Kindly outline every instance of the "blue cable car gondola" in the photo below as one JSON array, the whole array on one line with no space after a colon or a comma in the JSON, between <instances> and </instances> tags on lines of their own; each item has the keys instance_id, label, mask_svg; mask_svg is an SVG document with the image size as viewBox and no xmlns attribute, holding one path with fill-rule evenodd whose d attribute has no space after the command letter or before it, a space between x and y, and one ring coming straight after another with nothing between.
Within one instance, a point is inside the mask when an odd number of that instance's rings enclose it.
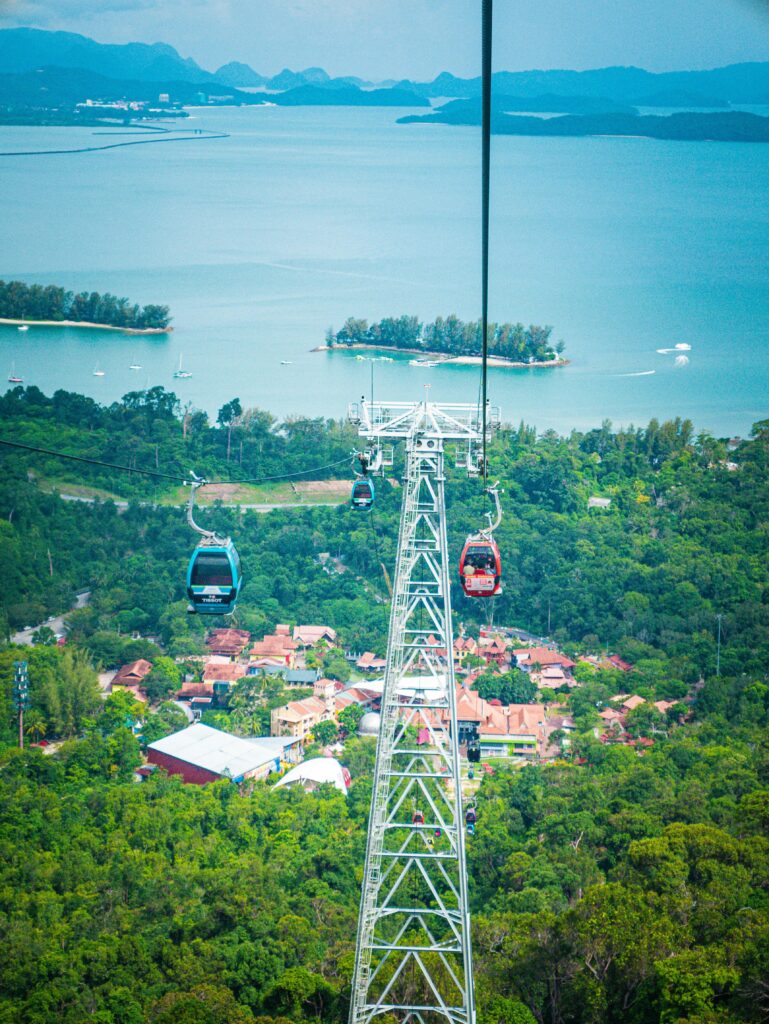
<instances>
[{"instance_id":1,"label":"blue cable car gondola","mask_svg":"<svg viewBox=\"0 0 769 1024\"><path fill-rule=\"evenodd\" d=\"M242 581L242 573L239 555L231 539L218 536L214 531L204 530L195 523L193 514L195 493L198 488L204 485L205 481L197 478L193 472L190 497L187 509L187 521L191 528L202 535L202 539L191 555L187 568L186 587L189 600L188 612L194 613L226 615L234 612Z\"/></svg>"},{"instance_id":2,"label":"blue cable car gondola","mask_svg":"<svg viewBox=\"0 0 769 1024\"><path fill-rule=\"evenodd\" d=\"M197 613L210 614L230 614L234 609L242 582L240 559L233 543L229 538L223 541L218 538L214 538L208 542L201 543L192 554L187 569L187 592L190 602L190 610Z\"/></svg>"},{"instance_id":3,"label":"blue cable car gondola","mask_svg":"<svg viewBox=\"0 0 769 1024\"><path fill-rule=\"evenodd\" d=\"M368 477L361 477L354 481L352 489L350 502L353 509L365 511L369 509L373 506L375 498L375 490L373 480Z\"/></svg>"}]
</instances>

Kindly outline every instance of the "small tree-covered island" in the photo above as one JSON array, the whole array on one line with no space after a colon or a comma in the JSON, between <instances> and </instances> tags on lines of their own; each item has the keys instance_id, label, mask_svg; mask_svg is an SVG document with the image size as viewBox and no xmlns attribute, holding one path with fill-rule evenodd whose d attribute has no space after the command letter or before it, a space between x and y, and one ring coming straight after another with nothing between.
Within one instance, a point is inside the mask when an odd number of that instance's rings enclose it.
<instances>
[{"instance_id":1,"label":"small tree-covered island","mask_svg":"<svg viewBox=\"0 0 769 1024\"><path fill-rule=\"evenodd\" d=\"M430 323L421 323L416 316L403 315L397 318L385 318L371 325L364 319L349 318L338 332L329 326L324 344L314 351L325 351L337 348L369 348L395 350L427 356L435 356L446 362L463 363L480 362L482 351L482 328L480 320L464 322L453 314L445 318L441 317ZM562 357L565 346L564 341L551 341L553 327L505 323L489 323L488 328L488 352L491 365L508 366L553 366L566 365L568 361Z\"/></svg>"},{"instance_id":2,"label":"small tree-covered island","mask_svg":"<svg viewBox=\"0 0 769 1024\"><path fill-rule=\"evenodd\" d=\"M20 324L33 324L107 328L139 333L165 333L171 331L169 306L150 304L142 307L132 303L126 298L118 298L108 293L87 292L77 293L52 285L27 284L20 281L0 281L0 322Z\"/></svg>"}]
</instances>

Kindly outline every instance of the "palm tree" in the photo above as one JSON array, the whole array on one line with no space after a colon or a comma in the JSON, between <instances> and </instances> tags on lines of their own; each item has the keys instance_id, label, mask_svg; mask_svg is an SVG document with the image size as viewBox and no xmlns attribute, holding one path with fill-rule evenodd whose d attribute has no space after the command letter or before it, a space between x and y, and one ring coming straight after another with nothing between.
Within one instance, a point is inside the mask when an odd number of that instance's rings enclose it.
<instances>
[{"instance_id":1,"label":"palm tree","mask_svg":"<svg viewBox=\"0 0 769 1024\"><path fill-rule=\"evenodd\" d=\"M41 713L33 710L26 715L25 732L33 743L37 743L44 737L47 730L47 724Z\"/></svg>"}]
</instances>

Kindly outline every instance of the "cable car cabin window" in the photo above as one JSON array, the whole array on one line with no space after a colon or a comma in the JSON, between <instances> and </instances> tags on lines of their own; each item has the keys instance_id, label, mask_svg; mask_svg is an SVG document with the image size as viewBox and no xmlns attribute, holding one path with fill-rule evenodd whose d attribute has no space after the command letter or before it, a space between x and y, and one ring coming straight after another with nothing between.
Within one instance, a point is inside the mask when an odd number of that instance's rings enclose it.
<instances>
[{"instance_id":1,"label":"cable car cabin window","mask_svg":"<svg viewBox=\"0 0 769 1024\"><path fill-rule=\"evenodd\" d=\"M465 554L464 563L465 568L470 565L476 572L484 572L492 575L496 574L496 561L493 550L487 545L470 547Z\"/></svg>"},{"instance_id":2,"label":"cable car cabin window","mask_svg":"<svg viewBox=\"0 0 769 1024\"><path fill-rule=\"evenodd\" d=\"M191 581L191 586L232 586L233 582L231 566L226 553L222 552L208 552L202 551L196 556L192 572Z\"/></svg>"},{"instance_id":3,"label":"cable car cabin window","mask_svg":"<svg viewBox=\"0 0 769 1024\"><path fill-rule=\"evenodd\" d=\"M354 498L361 500L370 500L372 496L372 493L370 485L367 481L360 481L355 484L354 493Z\"/></svg>"}]
</instances>

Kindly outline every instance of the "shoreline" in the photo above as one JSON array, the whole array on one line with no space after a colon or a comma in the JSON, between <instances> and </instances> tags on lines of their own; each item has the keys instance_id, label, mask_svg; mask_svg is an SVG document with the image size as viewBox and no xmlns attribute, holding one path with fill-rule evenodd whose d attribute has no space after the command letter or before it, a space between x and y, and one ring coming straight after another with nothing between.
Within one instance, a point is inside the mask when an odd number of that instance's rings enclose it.
<instances>
[{"instance_id":1,"label":"shoreline","mask_svg":"<svg viewBox=\"0 0 769 1024\"><path fill-rule=\"evenodd\" d=\"M382 351L409 354L435 360L443 364L464 365L482 365L482 357L469 355L448 356L444 353L433 352L420 349L404 348L382 345L372 346L361 344L337 345L333 346L321 345L312 348L310 352L359 351ZM497 356L489 356L487 362L489 366L504 368L551 368L569 365L570 359L558 359L535 362L527 362L513 361Z\"/></svg>"},{"instance_id":2,"label":"shoreline","mask_svg":"<svg viewBox=\"0 0 769 1024\"><path fill-rule=\"evenodd\" d=\"M165 334L172 332L174 328L170 325L164 328L133 328L79 321L64 320L58 321L5 318L0 317L0 324L34 326L73 327L106 330L138 335Z\"/></svg>"}]
</instances>

